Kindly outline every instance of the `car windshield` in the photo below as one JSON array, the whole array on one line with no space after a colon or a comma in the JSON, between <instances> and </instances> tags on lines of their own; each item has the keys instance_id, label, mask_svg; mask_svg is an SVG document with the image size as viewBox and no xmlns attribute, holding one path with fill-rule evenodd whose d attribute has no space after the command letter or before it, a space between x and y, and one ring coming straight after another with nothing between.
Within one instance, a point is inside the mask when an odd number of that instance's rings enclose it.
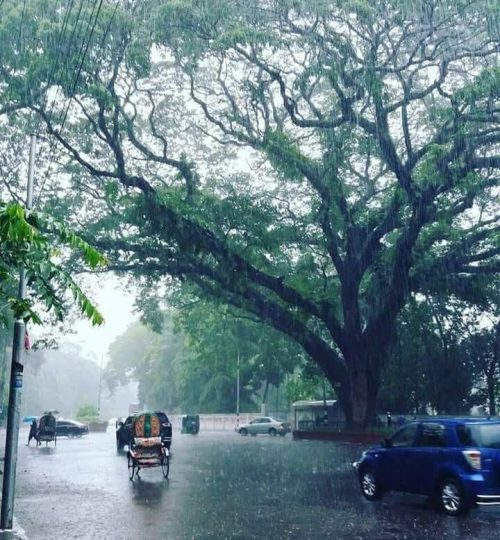
<instances>
[{"instance_id":1,"label":"car windshield","mask_svg":"<svg viewBox=\"0 0 500 540\"><path fill-rule=\"evenodd\" d=\"M476 424L478 425L471 424L466 425L457 426L457 432L460 443L466 446L476 446L486 448L500 448L500 424Z\"/></svg>"}]
</instances>

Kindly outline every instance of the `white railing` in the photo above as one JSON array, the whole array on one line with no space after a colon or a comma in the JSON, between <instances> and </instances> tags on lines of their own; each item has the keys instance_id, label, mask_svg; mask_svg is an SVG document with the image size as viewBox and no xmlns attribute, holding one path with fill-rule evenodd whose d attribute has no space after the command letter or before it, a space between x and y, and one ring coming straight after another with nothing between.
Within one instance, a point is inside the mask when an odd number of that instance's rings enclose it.
<instances>
[{"instance_id":1,"label":"white railing","mask_svg":"<svg viewBox=\"0 0 500 540\"><path fill-rule=\"evenodd\" d=\"M238 423L240 425L247 423L254 418L261 415L258 411L254 413L240 413L238 419L236 414L200 414L200 431L234 431ZM174 429L181 429L181 420L183 415L168 415L171 421Z\"/></svg>"}]
</instances>

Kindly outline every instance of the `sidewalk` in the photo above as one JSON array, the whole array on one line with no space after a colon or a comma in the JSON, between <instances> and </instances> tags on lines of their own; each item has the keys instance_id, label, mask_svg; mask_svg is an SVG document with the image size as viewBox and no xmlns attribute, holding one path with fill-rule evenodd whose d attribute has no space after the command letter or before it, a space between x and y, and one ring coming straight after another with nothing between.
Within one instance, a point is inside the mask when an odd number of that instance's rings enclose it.
<instances>
[{"instance_id":1,"label":"sidewalk","mask_svg":"<svg viewBox=\"0 0 500 540\"><path fill-rule=\"evenodd\" d=\"M12 530L0 530L0 540L28 540L26 535L15 516L14 515L13 526ZM6 430L3 426L0 429L0 483L3 487L3 475L5 455L5 446ZM19 447L23 438L24 432L20 430L19 443ZM0 502L1 500L1 489L0 491Z\"/></svg>"}]
</instances>

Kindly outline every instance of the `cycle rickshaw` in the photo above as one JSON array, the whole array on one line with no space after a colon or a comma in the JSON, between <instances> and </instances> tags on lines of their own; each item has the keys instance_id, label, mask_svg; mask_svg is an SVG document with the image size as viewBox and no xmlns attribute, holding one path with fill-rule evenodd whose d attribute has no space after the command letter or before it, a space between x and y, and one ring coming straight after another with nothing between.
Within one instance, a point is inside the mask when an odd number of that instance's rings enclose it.
<instances>
[{"instance_id":1,"label":"cycle rickshaw","mask_svg":"<svg viewBox=\"0 0 500 540\"><path fill-rule=\"evenodd\" d=\"M55 447L57 443L57 421L55 417L51 414L45 414L40 417L37 434L38 446L43 442L45 442L47 447L49 442L54 442Z\"/></svg>"},{"instance_id":2,"label":"cycle rickshaw","mask_svg":"<svg viewBox=\"0 0 500 540\"><path fill-rule=\"evenodd\" d=\"M182 418L181 433L186 434L184 433L189 433L194 435L199 433L200 423L199 415L184 415Z\"/></svg>"},{"instance_id":3,"label":"cycle rickshaw","mask_svg":"<svg viewBox=\"0 0 500 540\"><path fill-rule=\"evenodd\" d=\"M130 433L129 449L127 453L128 468L130 480L133 480L135 476L139 477L139 473L141 469L156 467L161 467L164 478L168 478L169 470L169 450L162 441L161 432L161 421L157 414L153 413L140 413L135 416L132 422Z\"/></svg>"}]
</instances>

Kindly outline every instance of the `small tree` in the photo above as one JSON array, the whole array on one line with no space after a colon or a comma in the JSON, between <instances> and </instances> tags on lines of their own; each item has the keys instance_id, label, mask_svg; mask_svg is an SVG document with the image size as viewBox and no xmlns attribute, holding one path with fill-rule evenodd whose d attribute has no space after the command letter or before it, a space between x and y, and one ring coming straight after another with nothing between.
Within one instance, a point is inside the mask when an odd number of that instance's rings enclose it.
<instances>
[{"instance_id":1,"label":"small tree","mask_svg":"<svg viewBox=\"0 0 500 540\"><path fill-rule=\"evenodd\" d=\"M88 422L92 422L98 420L99 416L99 412L95 406L91 404L85 404L80 407L77 412L76 416L78 420Z\"/></svg>"}]
</instances>

